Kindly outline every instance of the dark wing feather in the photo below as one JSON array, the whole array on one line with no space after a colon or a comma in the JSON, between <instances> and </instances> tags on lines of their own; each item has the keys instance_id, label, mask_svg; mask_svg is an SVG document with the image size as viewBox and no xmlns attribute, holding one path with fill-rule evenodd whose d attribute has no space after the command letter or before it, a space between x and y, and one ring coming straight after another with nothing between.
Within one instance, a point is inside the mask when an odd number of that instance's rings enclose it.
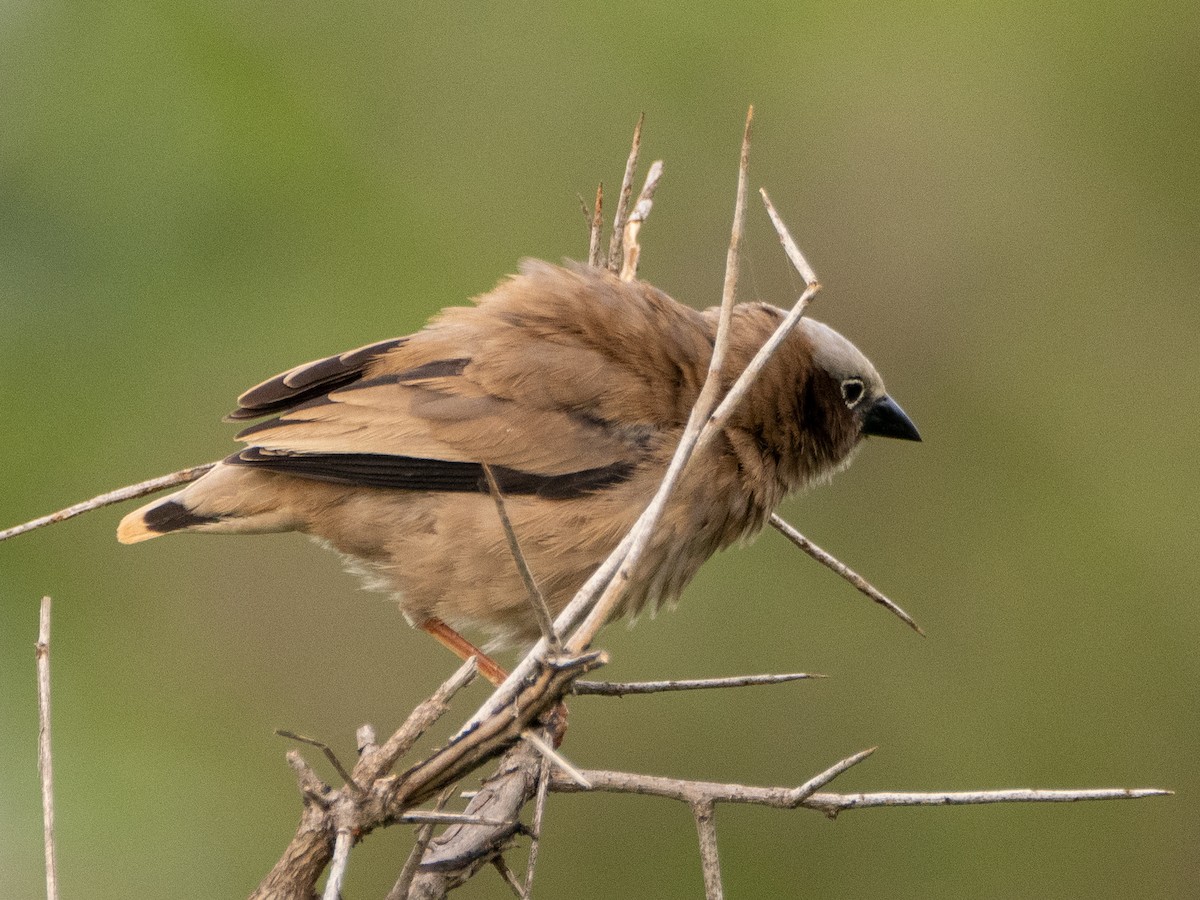
<instances>
[{"instance_id":1,"label":"dark wing feather","mask_svg":"<svg viewBox=\"0 0 1200 900\"><path fill-rule=\"evenodd\" d=\"M395 338L367 345L347 352L304 364L267 380L243 393L238 399L238 409L225 416L228 421L248 420L281 413L297 405L353 383L361 378L369 363L386 353L404 344L408 338Z\"/></svg>"},{"instance_id":2,"label":"dark wing feather","mask_svg":"<svg viewBox=\"0 0 1200 900\"><path fill-rule=\"evenodd\" d=\"M225 459L226 464L249 466L325 482L401 490L449 492L487 492L488 488L482 464L378 454L292 453L265 451L257 447L251 447ZM530 473L502 466L494 466L492 470L498 486L504 495L534 495L548 499L570 499L586 495L625 481L635 471L633 463L615 463L608 466L556 475Z\"/></svg>"}]
</instances>

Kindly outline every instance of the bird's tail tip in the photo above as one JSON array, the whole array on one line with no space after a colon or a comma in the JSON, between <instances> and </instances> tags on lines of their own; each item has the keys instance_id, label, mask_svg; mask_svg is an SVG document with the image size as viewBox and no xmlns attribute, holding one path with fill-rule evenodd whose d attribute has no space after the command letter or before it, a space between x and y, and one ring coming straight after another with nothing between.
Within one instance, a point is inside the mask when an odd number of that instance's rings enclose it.
<instances>
[{"instance_id":1,"label":"bird's tail tip","mask_svg":"<svg viewBox=\"0 0 1200 900\"><path fill-rule=\"evenodd\" d=\"M125 516L121 521L117 530L118 541L123 544L133 544L174 532L188 530L200 525L211 524L218 521L217 517L199 515L191 510L175 495L146 505Z\"/></svg>"}]
</instances>

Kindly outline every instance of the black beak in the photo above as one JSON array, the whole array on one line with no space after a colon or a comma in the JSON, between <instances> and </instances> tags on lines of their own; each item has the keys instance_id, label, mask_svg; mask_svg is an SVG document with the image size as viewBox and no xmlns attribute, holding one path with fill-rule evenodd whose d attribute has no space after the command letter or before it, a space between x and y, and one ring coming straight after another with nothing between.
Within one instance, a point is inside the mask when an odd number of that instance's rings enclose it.
<instances>
[{"instance_id":1,"label":"black beak","mask_svg":"<svg viewBox=\"0 0 1200 900\"><path fill-rule=\"evenodd\" d=\"M876 400L867 410L863 420L862 433L868 435L915 441L921 441L920 435L916 427L899 405L887 395Z\"/></svg>"}]
</instances>

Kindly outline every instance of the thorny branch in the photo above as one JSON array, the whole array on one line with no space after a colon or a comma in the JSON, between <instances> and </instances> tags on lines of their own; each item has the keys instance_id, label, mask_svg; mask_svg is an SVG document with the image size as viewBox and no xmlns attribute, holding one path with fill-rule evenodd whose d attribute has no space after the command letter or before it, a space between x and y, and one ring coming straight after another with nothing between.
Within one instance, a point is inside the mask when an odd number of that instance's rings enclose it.
<instances>
[{"instance_id":1,"label":"thorny branch","mask_svg":"<svg viewBox=\"0 0 1200 900\"><path fill-rule=\"evenodd\" d=\"M686 802L695 816L707 897L722 897L714 811L719 803L751 803L785 809L811 808L832 816L843 810L881 806L1128 799L1171 793L1155 789L1058 791L1020 790L944 793L822 794L823 786L874 752L868 749L838 762L796 788L754 787L597 770L576 770L555 752L549 741L561 740L563 725L554 710L566 693L617 695L770 684L817 676L794 674L622 684L580 682L578 676L606 662L605 654L585 652L633 578L640 554L675 483L692 457L704 451L748 387L801 317L820 285L764 191L762 197L785 251L807 286L795 306L723 398L718 387L736 288L747 191L752 107L746 121L719 326L709 374L662 486L639 521L550 627L543 623L544 637L444 748L433 750L399 774L388 774L475 675L475 660L469 660L379 746L369 725L359 730L359 761L348 773L325 744L305 738L331 756L345 784L336 789L324 783L295 750L288 753L304 803L296 835L251 898L312 898L320 876L329 868L325 897L338 897L354 845L374 829L403 822L424 822L418 840L387 898L440 898L491 862L519 896L529 896L546 791L640 793ZM600 259L602 191L598 188L589 231L589 262L634 279L640 253L638 231L649 212L662 165L655 162L632 213L629 207L643 124L639 117L618 201L608 259ZM1 540L99 508L194 480L212 468L211 462L112 492L0 533ZM801 548L920 631L910 617L858 575L776 517L771 522ZM536 794L538 801L524 886L501 857L516 836L530 832L517 817ZM504 759L460 814L442 810L453 784L502 753ZM432 839L433 822L453 823L443 835ZM520 566L519 545L508 527L511 550ZM502 496L491 488L502 520L506 519ZM550 646L555 635L569 635L562 649ZM434 810L417 808L441 794Z\"/></svg>"}]
</instances>

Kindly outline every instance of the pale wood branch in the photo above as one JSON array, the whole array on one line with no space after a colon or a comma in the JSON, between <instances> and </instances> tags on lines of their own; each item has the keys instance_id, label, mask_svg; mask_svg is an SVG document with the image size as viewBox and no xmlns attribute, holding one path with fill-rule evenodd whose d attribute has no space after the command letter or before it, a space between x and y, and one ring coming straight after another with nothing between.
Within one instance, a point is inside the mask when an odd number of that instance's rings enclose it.
<instances>
[{"instance_id":1,"label":"pale wood branch","mask_svg":"<svg viewBox=\"0 0 1200 900\"><path fill-rule=\"evenodd\" d=\"M572 692L578 695L620 696L657 693L769 685L779 684L798 680L824 678L824 675L804 673L748 675L720 678L639 682L610 682L576 681Z\"/></svg>"},{"instance_id":2,"label":"pale wood branch","mask_svg":"<svg viewBox=\"0 0 1200 900\"><path fill-rule=\"evenodd\" d=\"M607 263L609 270L615 273L621 271L623 263L623 250L622 243L624 235L624 229L640 148L642 130L645 116L642 112L636 123L630 151L627 160L613 223L613 229L610 240L609 256Z\"/></svg>"},{"instance_id":3,"label":"pale wood branch","mask_svg":"<svg viewBox=\"0 0 1200 900\"><path fill-rule=\"evenodd\" d=\"M127 486L108 492L58 511L0 531L0 541L46 526L58 523L96 509L137 498L198 479L217 463L213 462L185 469L136 484Z\"/></svg>"},{"instance_id":4,"label":"pale wood branch","mask_svg":"<svg viewBox=\"0 0 1200 900\"><path fill-rule=\"evenodd\" d=\"M38 735L38 767L41 786L46 888L48 900L58 900L59 895L57 875L51 729L50 639L51 621L51 598L47 596L41 599L39 618L39 630L35 650L38 691L39 728Z\"/></svg>"},{"instance_id":5,"label":"pale wood branch","mask_svg":"<svg viewBox=\"0 0 1200 900\"><path fill-rule=\"evenodd\" d=\"M723 891L720 868L715 821L715 804L708 800L697 800L692 803L691 807L697 830L701 862L705 888L706 900L723 900Z\"/></svg>"},{"instance_id":6,"label":"pale wood branch","mask_svg":"<svg viewBox=\"0 0 1200 900\"><path fill-rule=\"evenodd\" d=\"M833 571L875 602L885 607L920 635L925 636L924 630L914 621L910 615L859 574L813 542L776 514L771 514L770 524L796 546L812 558Z\"/></svg>"},{"instance_id":7,"label":"pale wood branch","mask_svg":"<svg viewBox=\"0 0 1200 900\"><path fill-rule=\"evenodd\" d=\"M490 465L483 463L482 467L488 487L509 546L510 553L525 585L528 599L543 638L556 656L562 652L562 647L554 628L553 620L547 602L530 569L507 511L503 496Z\"/></svg>"}]
</instances>

